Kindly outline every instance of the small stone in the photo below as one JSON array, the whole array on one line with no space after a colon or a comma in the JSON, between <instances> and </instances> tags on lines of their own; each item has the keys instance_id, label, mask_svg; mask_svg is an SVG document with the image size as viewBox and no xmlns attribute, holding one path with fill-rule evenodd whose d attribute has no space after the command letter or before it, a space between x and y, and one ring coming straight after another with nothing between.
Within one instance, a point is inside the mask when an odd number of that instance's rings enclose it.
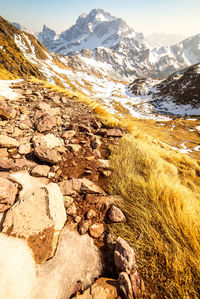
<instances>
[{"instance_id":1,"label":"small stone","mask_svg":"<svg viewBox=\"0 0 200 299\"><path fill-rule=\"evenodd\" d=\"M104 168L105 169L109 169L110 165L110 161L108 160L102 159L98 159L99 163L100 163L100 167Z\"/></svg>"},{"instance_id":2,"label":"small stone","mask_svg":"<svg viewBox=\"0 0 200 299\"><path fill-rule=\"evenodd\" d=\"M22 155L24 154L24 155L28 154L32 151L31 144L29 143L25 144L21 144L18 149L18 153Z\"/></svg>"},{"instance_id":3,"label":"small stone","mask_svg":"<svg viewBox=\"0 0 200 299\"><path fill-rule=\"evenodd\" d=\"M6 133L11 134L15 133L14 132L14 127L11 125L7 125L5 128Z\"/></svg>"},{"instance_id":4,"label":"small stone","mask_svg":"<svg viewBox=\"0 0 200 299\"><path fill-rule=\"evenodd\" d=\"M66 209L69 208L69 207L74 201L73 197L69 196L63 196L64 204L64 205Z\"/></svg>"},{"instance_id":5,"label":"small stone","mask_svg":"<svg viewBox=\"0 0 200 299\"><path fill-rule=\"evenodd\" d=\"M118 286L120 293L123 297L124 298L128 298L133 299L132 285L130 279L129 280L129 276L126 272L123 272L119 273L119 276L117 282L118 282Z\"/></svg>"},{"instance_id":6,"label":"small stone","mask_svg":"<svg viewBox=\"0 0 200 299\"><path fill-rule=\"evenodd\" d=\"M105 194L105 191L100 187L93 182L85 178L81 179L79 179L79 181L81 184L81 189L80 191L84 194L103 194L101 195Z\"/></svg>"},{"instance_id":7,"label":"small stone","mask_svg":"<svg viewBox=\"0 0 200 299\"><path fill-rule=\"evenodd\" d=\"M24 134L23 130L22 130L17 127L15 127L14 134L13 132L12 137L20 137L24 135Z\"/></svg>"},{"instance_id":8,"label":"small stone","mask_svg":"<svg viewBox=\"0 0 200 299\"><path fill-rule=\"evenodd\" d=\"M102 223L94 223L91 227L90 225L89 231L91 236L95 238L96 238L100 237L103 233L104 231L104 227Z\"/></svg>"},{"instance_id":9,"label":"small stone","mask_svg":"<svg viewBox=\"0 0 200 299\"><path fill-rule=\"evenodd\" d=\"M88 230L91 224L91 221L89 220L83 220L79 223L78 228L78 230L81 235L85 234Z\"/></svg>"},{"instance_id":10,"label":"small stone","mask_svg":"<svg viewBox=\"0 0 200 299\"><path fill-rule=\"evenodd\" d=\"M8 159L0 158L0 170L9 170L14 168L15 166L15 164L13 160L12 159Z\"/></svg>"},{"instance_id":11,"label":"small stone","mask_svg":"<svg viewBox=\"0 0 200 299\"><path fill-rule=\"evenodd\" d=\"M113 207L112 205L108 212L108 218L111 222L115 223L119 223L127 221L126 220L126 218L122 211L117 207L113 205Z\"/></svg>"},{"instance_id":12,"label":"small stone","mask_svg":"<svg viewBox=\"0 0 200 299\"><path fill-rule=\"evenodd\" d=\"M7 148L0 148L0 157L3 158L7 158L8 157L8 153Z\"/></svg>"},{"instance_id":13,"label":"small stone","mask_svg":"<svg viewBox=\"0 0 200 299\"><path fill-rule=\"evenodd\" d=\"M67 131L62 134L62 138L67 139L69 139L75 136L76 134L77 133L73 130L69 130Z\"/></svg>"},{"instance_id":14,"label":"small stone","mask_svg":"<svg viewBox=\"0 0 200 299\"><path fill-rule=\"evenodd\" d=\"M53 102L58 105L60 104L60 96L56 95L52 97Z\"/></svg>"},{"instance_id":15,"label":"small stone","mask_svg":"<svg viewBox=\"0 0 200 299\"><path fill-rule=\"evenodd\" d=\"M8 107L0 107L0 116L1 118L6 120L9 119L15 118L15 117L17 113L17 112L14 108Z\"/></svg>"},{"instance_id":16,"label":"small stone","mask_svg":"<svg viewBox=\"0 0 200 299\"><path fill-rule=\"evenodd\" d=\"M52 164L55 164L61 161L61 157L60 153L56 150L54 149L50 149L44 146L37 146L34 151L35 155L42 161Z\"/></svg>"},{"instance_id":17,"label":"small stone","mask_svg":"<svg viewBox=\"0 0 200 299\"><path fill-rule=\"evenodd\" d=\"M21 157L22 156L18 153L16 153L12 155L12 158L15 159L20 159Z\"/></svg>"},{"instance_id":18,"label":"small stone","mask_svg":"<svg viewBox=\"0 0 200 299\"><path fill-rule=\"evenodd\" d=\"M102 125L101 122L98 121L94 119L93 121L92 119L92 123L91 126L95 129L100 129Z\"/></svg>"},{"instance_id":19,"label":"small stone","mask_svg":"<svg viewBox=\"0 0 200 299\"><path fill-rule=\"evenodd\" d=\"M72 216L76 215L76 211L77 211L76 207L74 203L72 203L68 208L66 211L68 215Z\"/></svg>"},{"instance_id":20,"label":"small stone","mask_svg":"<svg viewBox=\"0 0 200 299\"><path fill-rule=\"evenodd\" d=\"M66 195L69 196L76 196L78 191L79 192L80 192L81 186L81 182L77 179L71 179L69 180L65 180L59 183L58 184L59 188L60 188L63 195L66 196Z\"/></svg>"},{"instance_id":21,"label":"small stone","mask_svg":"<svg viewBox=\"0 0 200 299\"><path fill-rule=\"evenodd\" d=\"M18 192L17 185L6 179L0 177L0 211L1 213L6 211L7 210L14 204L17 193Z\"/></svg>"},{"instance_id":22,"label":"small stone","mask_svg":"<svg viewBox=\"0 0 200 299\"><path fill-rule=\"evenodd\" d=\"M108 170L102 170L101 173L106 177L110 177L112 173L112 171Z\"/></svg>"},{"instance_id":23,"label":"small stone","mask_svg":"<svg viewBox=\"0 0 200 299\"><path fill-rule=\"evenodd\" d=\"M44 146L50 149L52 149L56 147L60 147L64 145L63 140L57 137L53 134L47 134L45 135L35 135L32 139L32 140L34 147L40 146Z\"/></svg>"},{"instance_id":24,"label":"small stone","mask_svg":"<svg viewBox=\"0 0 200 299\"><path fill-rule=\"evenodd\" d=\"M56 174L53 172L49 172L48 175L49 180L50 179L54 178Z\"/></svg>"},{"instance_id":25,"label":"small stone","mask_svg":"<svg viewBox=\"0 0 200 299\"><path fill-rule=\"evenodd\" d=\"M107 137L122 137L123 135L121 130L119 129L114 128L112 129L107 130L107 135L106 133Z\"/></svg>"},{"instance_id":26,"label":"small stone","mask_svg":"<svg viewBox=\"0 0 200 299\"><path fill-rule=\"evenodd\" d=\"M39 132L44 132L50 130L55 126L56 126L56 121L51 115L47 114L43 115L38 119L38 120L36 125L38 133Z\"/></svg>"},{"instance_id":27,"label":"small stone","mask_svg":"<svg viewBox=\"0 0 200 299\"><path fill-rule=\"evenodd\" d=\"M47 177L50 170L50 167L46 165L39 165L35 167L34 167L31 172L31 175L38 177Z\"/></svg>"},{"instance_id":28,"label":"small stone","mask_svg":"<svg viewBox=\"0 0 200 299\"><path fill-rule=\"evenodd\" d=\"M92 140L90 144L92 149L97 149L101 146L101 142L99 137L96 136L95 140L93 142Z\"/></svg>"},{"instance_id":29,"label":"small stone","mask_svg":"<svg viewBox=\"0 0 200 299\"><path fill-rule=\"evenodd\" d=\"M86 217L88 220L93 218L96 217L96 212L92 209L90 209L87 213Z\"/></svg>"},{"instance_id":30,"label":"small stone","mask_svg":"<svg viewBox=\"0 0 200 299\"><path fill-rule=\"evenodd\" d=\"M22 130L28 130L29 129L29 125L27 125L27 124L23 122L19 124L19 128Z\"/></svg>"},{"instance_id":31,"label":"small stone","mask_svg":"<svg viewBox=\"0 0 200 299\"><path fill-rule=\"evenodd\" d=\"M74 219L74 220L76 223L80 223L82 219L82 217L80 216L76 216Z\"/></svg>"},{"instance_id":32,"label":"small stone","mask_svg":"<svg viewBox=\"0 0 200 299\"><path fill-rule=\"evenodd\" d=\"M17 147L19 146L19 142L15 139L11 137L9 137L5 135L0 135L0 147L4 147L11 148Z\"/></svg>"},{"instance_id":33,"label":"small stone","mask_svg":"<svg viewBox=\"0 0 200 299\"><path fill-rule=\"evenodd\" d=\"M91 129L87 126L83 125L78 125L78 128L80 132L82 132L91 133Z\"/></svg>"},{"instance_id":34,"label":"small stone","mask_svg":"<svg viewBox=\"0 0 200 299\"><path fill-rule=\"evenodd\" d=\"M81 146L77 144L69 144L68 146L67 144L67 149L71 151L72 152L78 152L81 148Z\"/></svg>"}]
</instances>

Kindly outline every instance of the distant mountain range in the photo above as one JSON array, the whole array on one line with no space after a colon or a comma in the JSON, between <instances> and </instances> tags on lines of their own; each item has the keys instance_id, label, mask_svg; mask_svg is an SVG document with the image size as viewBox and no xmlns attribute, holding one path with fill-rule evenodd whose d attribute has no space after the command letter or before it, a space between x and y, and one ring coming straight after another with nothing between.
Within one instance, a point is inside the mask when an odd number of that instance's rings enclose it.
<instances>
[{"instance_id":1,"label":"distant mountain range","mask_svg":"<svg viewBox=\"0 0 200 299\"><path fill-rule=\"evenodd\" d=\"M88 68L98 68L99 65L104 68L104 73L119 80L131 80L138 77L165 78L176 71L200 62L200 34L191 37L171 46L153 47L148 44L142 33L136 32L127 25L125 21L119 18L115 17L101 9L94 9L88 14L83 14L79 17L74 25L59 35L53 30L44 25L42 32L35 35L41 42L51 53L55 53L66 56L73 56L73 62L83 60L83 66L86 61Z\"/></svg>"},{"instance_id":2,"label":"distant mountain range","mask_svg":"<svg viewBox=\"0 0 200 299\"><path fill-rule=\"evenodd\" d=\"M189 38L175 46L149 49L142 35L135 32L122 22L111 17L114 28L118 25L118 29L115 33L118 40L109 38L109 42L112 47L98 47L94 49L83 49L72 55L63 56L59 54L55 55L51 53L32 35L26 32L19 30L2 18L0 18L0 37L1 41L0 54L0 70L18 77L33 76L45 79L50 82L65 88L80 92L84 95L89 95L90 98L99 99L111 112L120 113L116 110L122 105L126 112L137 117L147 118L152 117L157 119L154 113L162 114L183 115L199 115L200 111L199 100L200 96L199 79L199 64L195 65L173 74L173 70L185 64L187 65L194 64L199 58L200 46L200 35ZM165 65L171 75L165 79L160 77L158 81L154 79L156 72L164 76L164 69ZM94 23L97 17L96 23L102 22L103 14L102 10L95 10ZM128 89L128 80L135 80ZM101 37L105 37L106 33L101 31ZM56 34L49 35L56 40ZM45 28L46 33L51 31ZM80 16L84 19L88 16ZM160 64L157 55L159 54ZM108 40L104 39L107 44Z\"/></svg>"}]
</instances>

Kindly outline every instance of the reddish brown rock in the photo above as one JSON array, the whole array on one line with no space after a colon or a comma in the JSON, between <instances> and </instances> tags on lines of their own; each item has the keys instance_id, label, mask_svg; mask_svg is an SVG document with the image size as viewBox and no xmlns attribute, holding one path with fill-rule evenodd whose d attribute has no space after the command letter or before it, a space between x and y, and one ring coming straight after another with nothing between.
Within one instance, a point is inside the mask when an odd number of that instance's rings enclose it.
<instances>
[{"instance_id":1,"label":"reddish brown rock","mask_svg":"<svg viewBox=\"0 0 200 299\"><path fill-rule=\"evenodd\" d=\"M42 161L52 164L55 164L61 161L61 157L60 153L56 150L54 149L50 149L44 146L39 146L35 148L34 152L37 157Z\"/></svg>"},{"instance_id":2,"label":"reddish brown rock","mask_svg":"<svg viewBox=\"0 0 200 299\"><path fill-rule=\"evenodd\" d=\"M65 180L59 183L58 184L59 188L60 188L63 195L66 196L66 195L69 196L73 196L77 195L77 192L80 192L81 188L81 182L77 179L71 179L69 180Z\"/></svg>"},{"instance_id":3,"label":"reddish brown rock","mask_svg":"<svg viewBox=\"0 0 200 299\"><path fill-rule=\"evenodd\" d=\"M136 267L136 262L135 253L131 246L125 240L120 237L117 240L115 249L114 254L114 260L116 269L118 273L123 272L127 272L125 273L130 274L130 272L134 272L134 271Z\"/></svg>"},{"instance_id":4,"label":"reddish brown rock","mask_svg":"<svg viewBox=\"0 0 200 299\"><path fill-rule=\"evenodd\" d=\"M32 151L31 144L29 143L25 144L21 144L18 149L19 154L23 155L24 153L25 155L31 152Z\"/></svg>"},{"instance_id":5,"label":"reddish brown rock","mask_svg":"<svg viewBox=\"0 0 200 299\"><path fill-rule=\"evenodd\" d=\"M15 138L9 137L5 135L0 135L0 147L1 147L5 148L3 147L9 148L18 147L19 145L19 143Z\"/></svg>"},{"instance_id":6,"label":"reddish brown rock","mask_svg":"<svg viewBox=\"0 0 200 299\"><path fill-rule=\"evenodd\" d=\"M93 182L85 178L81 179L79 179L79 181L81 184L81 193L86 194L103 194L101 195L105 194L105 191L100 187Z\"/></svg>"},{"instance_id":7,"label":"reddish brown rock","mask_svg":"<svg viewBox=\"0 0 200 299\"><path fill-rule=\"evenodd\" d=\"M16 159L15 161L15 165L18 169L19 168L34 167L36 164L37 163L28 160L24 158L25 159Z\"/></svg>"},{"instance_id":8,"label":"reddish brown rock","mask_svg":"<svg viewBox=\"0 0 200 299\"><path fill-rule=\"evenodd\" d=\"M72 216L76 215L76 211L77 211L76 207L74 203L72 203L67 209L66 211L68 215Z\"/></svg>"},{"instance_id":9,"label":"reddish brown rock","mask_svg":"<svg viewBox=\"0 0 200 299\"><path fill-rule=\"evenodd\" d=\"M106 133L107 137L122 137L123 134L121 130L116 128L111 129L107 130L107 135Z\"/></svg>"},{"instance_id":10,"label":"reddish brown rock","mask_svg":"<svg viewBox=\"0 0 200 299\"><path fill-rule=\"evenodd\" d=\"M112 205L108 212L108 218L111 222L118 223L125 222L126 220L126 218L122 211L117 207L113 205L113 207Z\"/></svg>"},{"instance_id":11,"label":"reddish brown rock","mask_svg":"<svg viewBox=\"0 0 200 299\"><path fill-rule=\"evenodd\" d=\"M0 212L4 212L7 210L14 204L17 193L18 192L17 185L6 179L0 177Z\"/></svg>"},{"instance_id":12,"label":"reddish brown rock","mask_svg":"<svg viewBox=\"0 0 200 299\"><path fill-rule=\"evenodd\" d=\"M94 223L91 227L90 225L89 231L91 236L95 238L96 238L100 237L103 233L104 231L104 227L102 223Z\"/></svg>"},{"instance_id":13,"label":"reddish brown rock","mask_svg":"<svg viewBox=\"0 0 200 299\"><path fill-rule=\"evenodd\" d=\"M93 218L96 217L96 212L92 209L88 210L88 211L86 215L86 217L88 220Z\"/></svg>"},{"instance_id":14,"label":"reddish brown rock","mask_svg":"<svg viewBox=\"0 0 200 299\"><path fill-rule=\"evenodd\" d=\"M55 126L56 126L56 119L50 115L48 114L44 114L46 115L42 115L38 120L36 124L37 130L39 132L44 132L50 130Z\"/></svg>"},{"instance_id":15,"label":"reddish brown rock","mask_svg":"<svg viewBox=\"0 0 200 299\"><path fill-rule=\"evenodd\" d=\"M82 220L80 223L79 221L78 230L81 235L85 234L88 230L91 224L91 221L89 220Z\"/></svg>"},{"instance_id":16,"label":"reddish brown rock","mask_svg":"<svg viewBox=\"0 0 200 299\"><path fill-rule=\"evenodd\" d=\"M15 117L17 113L17 112L14 108L8 107L2 108L4 107L0 107L0 116L1 118L6 120L9 119L15 118Z\"/></svg>"},{"instance_id":17,"label":"reddish brown rock","mask_svg":"<svg viewBox=\"0 0 200 299\"><path fill-rule=\"evenodd\" d=\"M0 148L0 157L3 158L7 158L8 157L8 153L7 148Z\"/></svg>"},{"instance_id":18,"label":"reddish brown rock","mask_svg":"<svg viewBox=\"0 0 200 299\"><path fill-rule=\"evenodd\" d=\"M76 134L77 133L73 130L69 130L67 131L62 134L62 138L67 139L69 139L75 136Z\"/></svg>"},{"instance_id":19,"label":"reddish brown rock","mask_svg":"<svg viewBox=\"0 0 200 299\"><path fill-rule=\"evenodd\" d=\"M9 170L14 168L15 166L15 164L13 160L12 159L8 159L0 158L0 170Z\"/></svg>"},{"instance_id":20,"label":"reddish brown rock","mask_svg":"<svg viewBox=\"0 0 200 299\"><path fill-rule=\"evenodd\" d=\"M33 168L31 173L33 176L40 177L47 177L50 170L50 167L46 165L37 165L37 166Z\"/></svg>"}]
</instances>

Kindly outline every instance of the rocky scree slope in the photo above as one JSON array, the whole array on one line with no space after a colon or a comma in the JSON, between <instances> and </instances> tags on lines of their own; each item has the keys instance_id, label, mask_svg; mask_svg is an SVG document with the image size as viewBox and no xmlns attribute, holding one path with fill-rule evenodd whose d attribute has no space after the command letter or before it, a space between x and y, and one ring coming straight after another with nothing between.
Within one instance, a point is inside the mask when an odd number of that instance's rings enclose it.
<instances>
[{"instance_id":1,"label":"rocky scree slope","mask_svg":"<svg viewBox=\"0 0 200 299\"><path fill-rule=\"evenodd\" d=\"M116 243L106 232L106 222L121 222L126 221L126 217L121 210L117 208L117 202L121 200L118 196L109 196L102 188L100 182L111 174L112 170L109 165L109 144L117 144L123 133L123 129L107 127L93 115L86 105L67 98L61 94L44 88L43 84L22 80L11 85L17 94L16 100L12 100L1 96L0 101L0 225L1 231L0 238L2 250L7 251L0 263L4 268L9 260L10 265L7 274L1 277L0 282L3 297L5 290L6 298L47 298L69 298L72 294L76 294L92 283L93 279L101 275L105 275L111 278L101 278L84 294L80 298L133 298L133 294L139 298L147 291L137 269L134 250L124 240L119 238ZM25 248L30 247L34 260L30 260L28 253L21 261L32 267L27 269L27 284L21 286L20 281L24 281L21 264L10 261L13 245L16 246L17 254L22 255ZM11 274L18 270L20 280ZM14 282L10 288L11 275ZM18 243L19 239L25 240ZM118 277L118 281L113 279Z\"/></svg>"},{"instance_id":2,"label":"rocky scree slope","mask_svg":"<svg viewBox=\"0 0 200 299\"><path fill-rule=\"evenodd\" d=\"M160 113L178 116L199 116L200 114L200 65L198 64L193 66L177 72L165 79L161 81L157 80L152 80L143 78L137 79L131 84L129 85L128 89L134 96L143 97L147 97L149 100L149 104L155 112Z\"/></svg>"}]
</instances>

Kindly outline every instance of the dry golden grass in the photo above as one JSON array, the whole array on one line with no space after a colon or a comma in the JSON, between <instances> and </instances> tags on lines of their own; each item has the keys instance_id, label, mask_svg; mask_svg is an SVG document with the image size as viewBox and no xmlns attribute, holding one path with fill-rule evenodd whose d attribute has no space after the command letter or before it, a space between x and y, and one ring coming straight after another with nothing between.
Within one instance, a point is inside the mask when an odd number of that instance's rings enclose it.
<instances>
[{"instance_id":1,"label":"dry golden grass","mask_svg":"<svg viewBox=\"0 0 200 299\"><path fill-rule=\"evenodd\" d=\"M195 181L200 170L200 168L196 161L189 158L185 155L174 153L166 148L162 148L158 143L150 144L143 138L136 138L129 134L122 138L119 146L112 147L111 163L114 171L107 184L107 190L112 194L122 195L123 201L120 205L127 218L127 223L113 225L109 228L116 236L120 236L128 240L136 251L136 255L138 260L139 269L143 276L151 285L156 286L158 292L162 298L199 298L200 286L200 198L199 194L200 188L199 181ZM182 167L182 173L179 172ZM192 183L191 187L188 182Z\"/></svg>"},{"instance_id":2,"label":"dry golden grass","mask_svg":"<svg viewBox=\"0 0 200 299\"><path fill-rule=\"evenodd\" d=\"M1 67L0 74L0 80L13 80L18 78L19 77L15 75L10 73L10 72L2 68Z\"/></svg>"}]
</instances>

